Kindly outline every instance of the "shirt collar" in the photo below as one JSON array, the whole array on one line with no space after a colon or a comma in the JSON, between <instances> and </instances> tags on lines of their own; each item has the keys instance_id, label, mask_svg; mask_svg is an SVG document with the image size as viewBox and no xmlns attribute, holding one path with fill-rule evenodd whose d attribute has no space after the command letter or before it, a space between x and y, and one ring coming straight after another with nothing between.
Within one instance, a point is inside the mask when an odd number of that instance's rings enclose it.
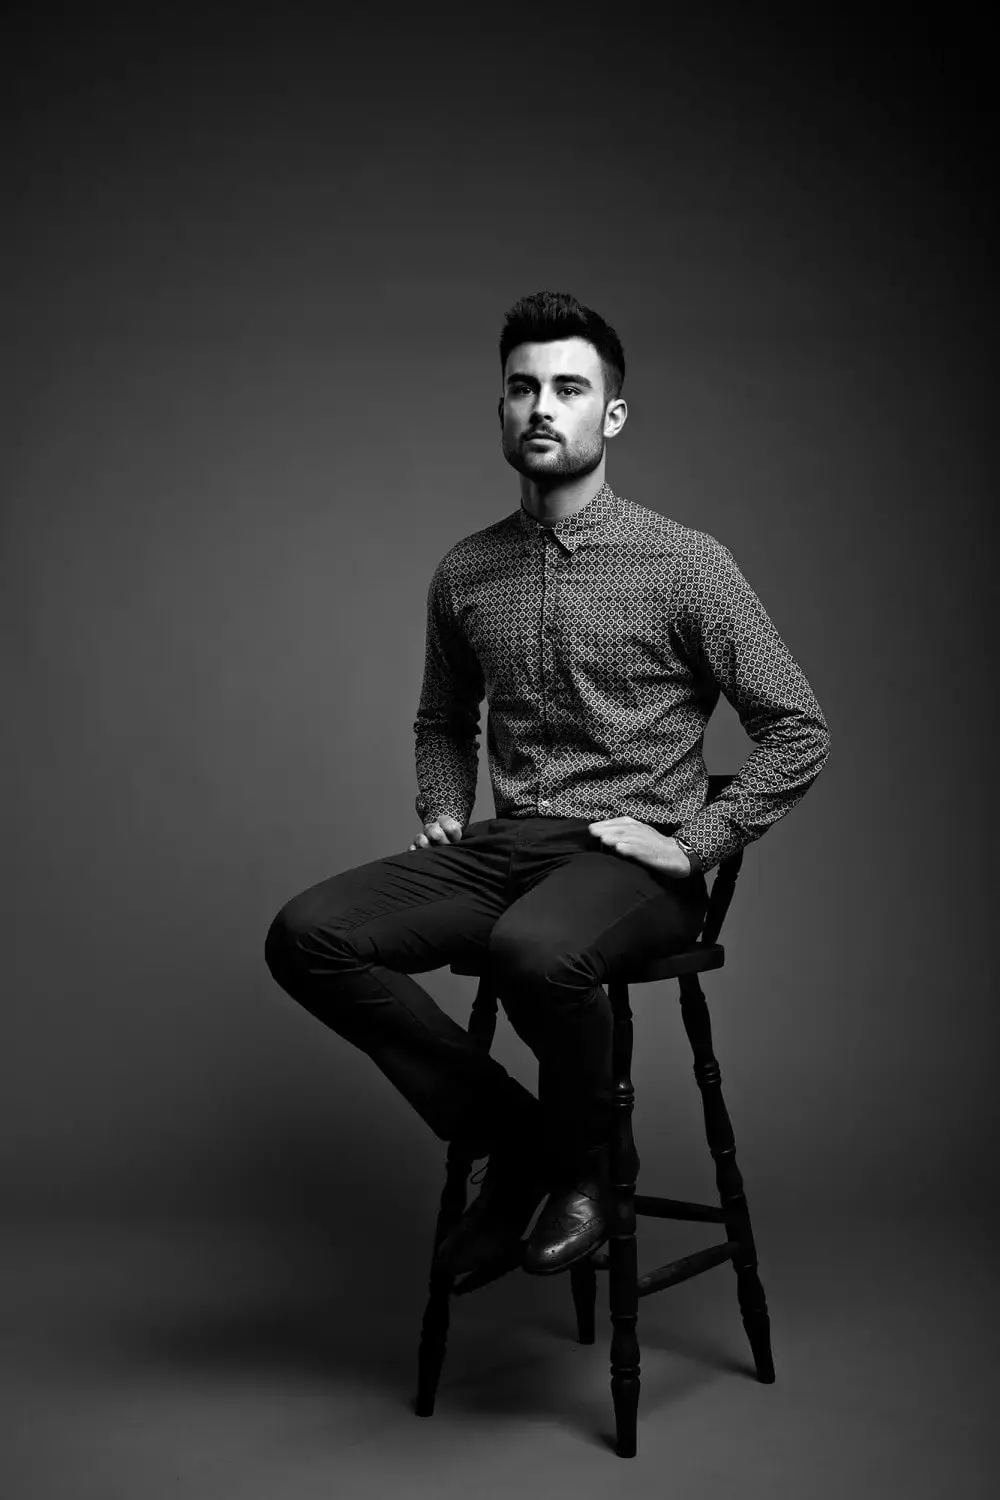
<instances>
[{"instance_id":1,"label":"shirt collar","mask_svg":"<svg viewBox=\"0 0 1000 1500\"><path fill-rule=\"evenodd\" d=\"M622 501L605 481L590 502L580 510L563 518L552 525L544 525L526 510L522 501L518 514L521 526L525 534L549 531L571 552L582 541L588 540L596 533L607 527L621 515L623 507Z\"/></svg>"}]
</instances>

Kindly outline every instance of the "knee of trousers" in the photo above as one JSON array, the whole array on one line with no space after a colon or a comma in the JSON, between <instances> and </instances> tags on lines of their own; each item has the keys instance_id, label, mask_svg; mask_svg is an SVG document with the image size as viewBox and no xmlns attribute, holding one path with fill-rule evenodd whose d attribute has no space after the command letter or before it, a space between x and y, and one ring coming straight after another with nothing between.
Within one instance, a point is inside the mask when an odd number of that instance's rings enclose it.
<instances>
[{"instance_id":1,"label":"knee of trousers","mask_svg":"<svg viewBox=\"0 0 1000 1500\"><path fill-rule=\"evenodd\" d=\"M275 980L284 987L307 980L313 975L315 962L321 958L324 975L329 978L331 969L342 963L345 968L357 966L358 955L347 937L324 930L321 934L294 897L275 915L266 935L264 949L265 962Z\"/></svg>"},{"instance_id":2,"label":"knee of trousers","mask_svg":"<svg viewBox=\"0 0 1000 1500\"><path fill-rule=\"evenodd\" d=\"M495 927L489 942L489 961L497 986L497 991L508 1009L522 997L533 1005L544 1004L553 1006L574 1008L592 1001L599 978L592 964L581 955L571 952L554 952L551 947L533 937L519 937L516 932L497 931Z\"/></svg>"}]
</instances>

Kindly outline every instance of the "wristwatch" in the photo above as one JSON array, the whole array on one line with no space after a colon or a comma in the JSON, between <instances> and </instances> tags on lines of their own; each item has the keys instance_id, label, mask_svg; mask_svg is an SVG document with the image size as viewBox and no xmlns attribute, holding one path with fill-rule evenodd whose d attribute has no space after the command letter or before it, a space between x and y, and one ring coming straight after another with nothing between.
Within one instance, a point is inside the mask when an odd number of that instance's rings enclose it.
<instances>
[{"instance_id":1,"label":"wristwatch","mask_svg":"<svg viewBox=\"0 0 1000 1500\"><path fill-rule=\"evenodd\" d=\"M685 840L681 839L674 835L674 840L688 857L692 868L692 872L702 871L702 863L700 857L697 853Z\"/></svg>"}]
</instances>

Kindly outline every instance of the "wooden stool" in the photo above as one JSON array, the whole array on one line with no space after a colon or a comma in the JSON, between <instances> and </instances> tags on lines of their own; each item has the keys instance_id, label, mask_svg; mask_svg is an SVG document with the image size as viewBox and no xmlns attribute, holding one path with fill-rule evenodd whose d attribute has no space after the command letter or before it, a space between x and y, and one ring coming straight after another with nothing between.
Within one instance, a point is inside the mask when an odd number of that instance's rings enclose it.
<instances>
[{"instance_id":1,"label":"wooden stool","mask_svg":"<svg viewBox=\"0 0 1000 1500\"><path fill-rule=\"evenodd\" d=\"M676 1284L729 1260L736 1272L738 1301L759 1381L774 1382L769 1319L742 1178L736 1162L734 1136L721 1089L721 1072L713 1052L709 1013L697 974L724 966L724 950L718 939L743 859L741 851L717 865L701 935L692 947L633 968L606 986L614 1014L613 1059L616 1121L610 1144L610 1195L613 1206L613 1228L607 1245L568 1269L581 1345L595 1342L596 1272L608 1269L611 1323L611 1389L615 1412L618 1456L636 1455L640 1362L636 1331L638 1299ZM694 1054L694 1073L702 1095L707 1142L715 1164L720 1207L635 1193L639 1164L632 1131L634 1092L630 1076L633 1047L633 1020L629 997L629 985L674 978L679 982L682 1018ZM726 1240L639 1275L637 1267L636 1214L657 1218L723 1223ZM418 1388L414 1409L419 1416L431 1416L446 1348L453 1277L432 1269L418 1355ZM446 1176L435 1232L434 1251L466 1208L468 1179L474 1159L455 1141L448 1148ZM452 973L480 977L467 1031L487 1051L492 1044L497 1020L497 996L484 963L453 962ZM734 778L715 774L709 778L709 801Z\"/></svg>"}]
</instances>

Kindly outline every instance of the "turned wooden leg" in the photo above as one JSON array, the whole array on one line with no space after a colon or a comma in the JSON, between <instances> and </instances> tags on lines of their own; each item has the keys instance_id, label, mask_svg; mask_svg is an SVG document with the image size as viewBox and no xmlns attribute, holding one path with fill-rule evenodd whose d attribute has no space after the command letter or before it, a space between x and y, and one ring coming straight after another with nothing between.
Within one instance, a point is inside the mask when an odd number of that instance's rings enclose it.
<instances>
[{"instance_id":1,"label":"turned wooden leg","mask_svg":"<svg viewBox=\"0 0 1000 1500\"><path fill-rule=\"evenodd\" d=\"M694 1073L702 1095L706 1135L716 1167L716 1180L728 1238L738 1242L739 1250L733 1257L740 1310L759 1380L768 1384L775 1379L770 1340L770 1324L763 1286L758 1276L757 1257L743 1181L736 1162L734 1134L721 1091L721 1070L713 1052L709 1012L696 974L679 977L683 1022L694 1053Z\"/></svg>"},{"instance_id":2,"label":"turned wooden leg","mask_svg":"<svg viewBox=\"0 0 1000 1500\"><path fill-rule=\"evenodd\" d=\"M579 1343L589 1345L595 1343L595 1325L597 1274L591 1258L589 1258L570 1267L571 1286L577 1321Z\"/></svg>"},{"instance_id":3,"label":"turned wooden leg","mask_svg":"<svg viewBox=\"0 0 1000 1500\"><path fill-rule=\"evenodd\" d=\"M418 1388L413 1408L418 1416L433 1415L436 1394L445 1355L450 1321L450 1299L455 1277L434 1267L432 1258L428 1299L423 1316L418 1354ZM460 1142L452 1141L448 1147L445 1185L441 1197L432 1254L436 1256L439 1245L464 1212L467 1202L467 1184L474 1159ZM488 976L482 975L471 1010L468 1032L483 1051L490 1051L497 1019L497 999L494 987Z\"/></svg>"},{"instance_id":4,"label":"turned wooden leg","mask_svg":"<svg viewBox=\"0 0 1000 1500\"><path fill-rule=\"evenodd\" d=\"M615 1016L613 1055L616 1120L610 1143L610 1179L613 1225L609 1242L609 1294L612 1329L611 1352L611 1388L615 1414L618 1457L635 1457L637 1449L637 1417L640 1388L640 1353L636 1330L638 1305L635 1188L639 1163L632 1131L634 1092L629 1074L633 1047L633 1027L627 984L610 983L609 994Z\"/></svg>"},{"instance_id":5,"label":"turned wooden leg","mask_svg":"<svg viewBox=\"0 0 1000 1500\"><path fill-rule=\"evenodd\" d=\"M418 1354L418 1386L414 1409L417 1415L428 1416L433 1414L437 1388L445 1356L450 1320L450 1300L454 1279L450 1273L435 1267L433 1259L441 1242L464 1212L467 1201L467 1182L473 1161L457 1142L451 1142L448 1150L445 1186L442 1193L436 1226L429 1283L429 1295L423 1316Z\"/></svg>"}]
</instances>

